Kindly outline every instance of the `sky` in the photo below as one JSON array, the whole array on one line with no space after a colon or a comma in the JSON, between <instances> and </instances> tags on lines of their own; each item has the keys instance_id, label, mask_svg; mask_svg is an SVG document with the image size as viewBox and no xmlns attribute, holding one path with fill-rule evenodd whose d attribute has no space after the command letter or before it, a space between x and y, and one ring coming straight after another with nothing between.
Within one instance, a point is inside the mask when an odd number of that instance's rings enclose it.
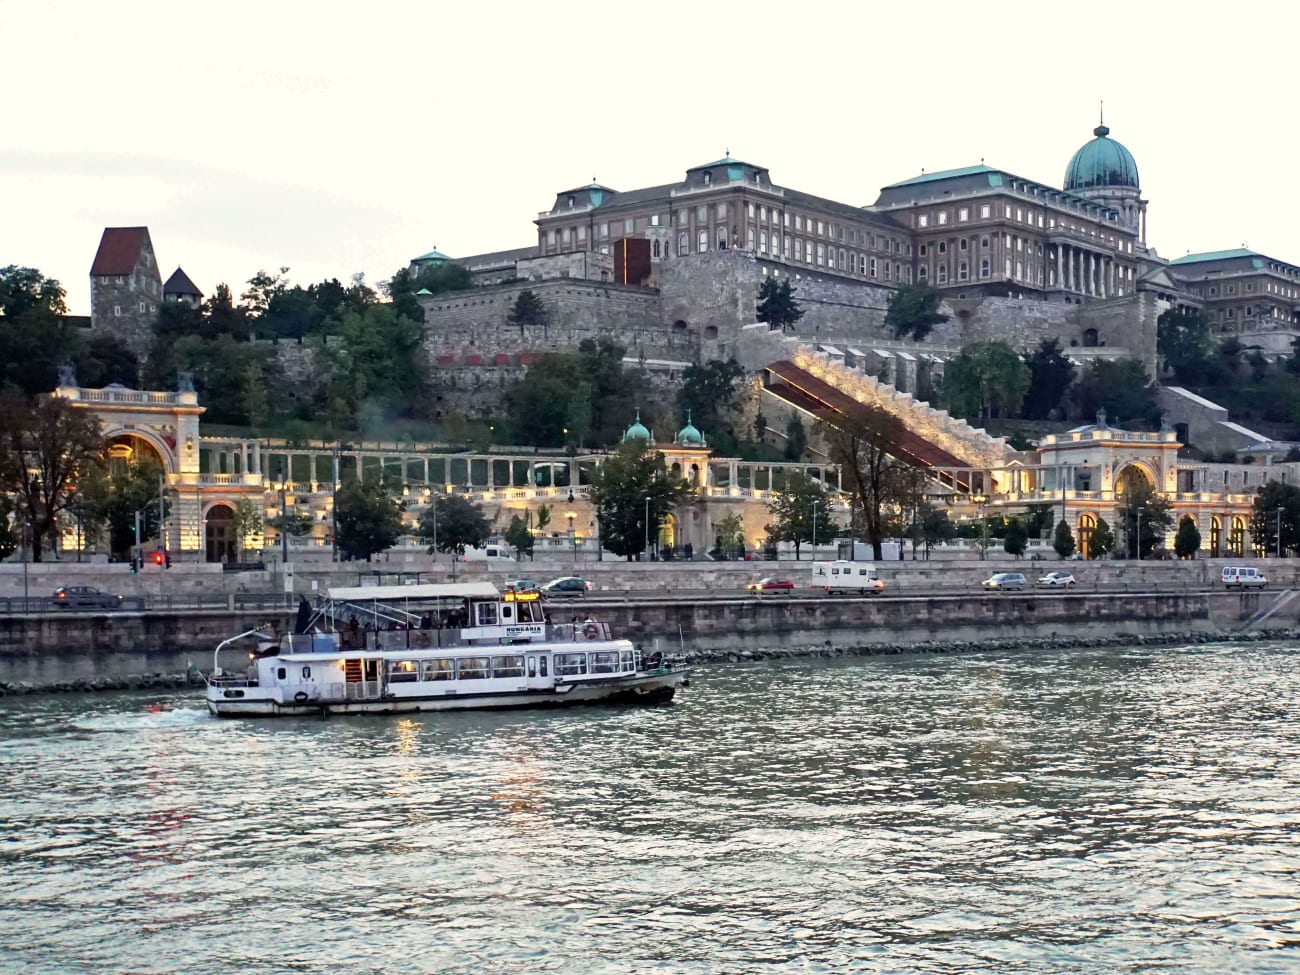
<instances>
[{"instance_id":1,"label":"sky","mask_svg":"<svg viewBox=\"0 0 1300 975\"><path fill-rule=\"evenodd\" d=\"M1293 101L1299 4L1256 3L1248 16L1209 2L973 3L644 3L638 4L329 2L224 0L219 5L148 1L0 0L10 123L0 131L0 263L33 266L64 283L72 313L89 313L88 272L104 226L148 225L164 278L179 264L205 293L225 281L238 293L254 272L288 267L291 282L303 284L362 272L373 285L433 247L455 257L536 243L534 220L560 190L596 179L618 190L678 181L688 167L730 154L769 168L774 183L857 206L873 203L881 186L928 171L985 163L1057 187L1070 157L1091 135L1103 99L1106 123L1135 156L1149 210L1149 242L1166 258L1242 245L1300 265L1300 224L1291 184L1298 150Z\"/></svg>"}]
</instances>

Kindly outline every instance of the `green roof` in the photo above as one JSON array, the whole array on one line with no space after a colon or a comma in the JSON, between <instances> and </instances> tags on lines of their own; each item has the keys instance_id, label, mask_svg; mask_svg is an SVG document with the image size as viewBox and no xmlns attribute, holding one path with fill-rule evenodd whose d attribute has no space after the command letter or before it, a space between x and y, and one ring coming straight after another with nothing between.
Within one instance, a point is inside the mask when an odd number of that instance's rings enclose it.
<instances>
[{"instance_id":1,"label":"green roof","mask_svg":"<svg viewBox=\"0 0 1300 975\"><path fill-rule=\"evenodd\" d=\"M435 249L414 259L415 262L436 262L434 261L448 262L453 259Z\"/></svg>"},{"instance_id":2,"label":"green roof","mask_svg":"<svg viewBox=\"0 0 1300 975\"><path fill-rule=\"evenodd\" d=\"M1238 258L1255 257L1262 257L1256 252L1243 248L1237 248L1228 250L1190 254L1172 261L1169 263L1177 265L1227 260Z\"/></svg>"},{"instance_id":3,"label":"green roof","mask_svg":"<svg viewBox=\"0 0 1300 975\"><path fill-rule=\"evenodd\" d=\"M999 172L982 164L978 165L932 173L923 173L922 175L886 186L885 189L973 175L989 173L993 174Z\"/></svg>"},{"instance_id":4,"label":"green roof","mask_svg":"<svg viewBox=\"0 0 1300 975\"><path fill-rule=\"evenodd\" d=\"M1132 155L1124 145L1108 137L1110 130L1103 124L1093 130L1095 138L1080 148L1071 159L1067 167L1063 188L1070 191L1111 186L1120 186L1136 188L1140 185L1136 163Z\"/></svg>"}]
</instances>

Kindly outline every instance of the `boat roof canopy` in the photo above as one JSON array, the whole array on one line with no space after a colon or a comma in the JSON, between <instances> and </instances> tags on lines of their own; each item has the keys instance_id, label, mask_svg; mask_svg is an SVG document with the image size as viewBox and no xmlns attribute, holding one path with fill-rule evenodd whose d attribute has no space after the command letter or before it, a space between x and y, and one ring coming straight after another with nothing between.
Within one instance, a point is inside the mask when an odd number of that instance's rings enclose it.
<instances>
[{"instance_id":1,"label":"boat roof canopy","mask_svg":"<svg viewBox=\"0 0 1300 975\"><path fill-rule=\"evenodd\" d=\"M384 586L334 587L328 589L328 598L338 601L365 602L369 601L398 602L405 600L426 600L444 598L498 599L500 595L496 587L490 582L469 582L461 583Z\"/></svg>"}]
</instances>

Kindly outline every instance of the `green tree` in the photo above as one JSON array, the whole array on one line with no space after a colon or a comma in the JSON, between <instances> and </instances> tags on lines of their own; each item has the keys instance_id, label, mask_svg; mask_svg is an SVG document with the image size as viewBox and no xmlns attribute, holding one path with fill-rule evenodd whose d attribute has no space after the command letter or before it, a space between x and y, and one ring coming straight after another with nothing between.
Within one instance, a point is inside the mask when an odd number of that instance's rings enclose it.
<instances>
[{"instance_id":1,"label":"green tree","mask_svg":"<svg viewBox=\"0 0 1300 975\"><path fill-rule=\"evenodd\" d=\"M715 547L719 555L724 558L730 558L743 552L745 546L743 521L740 515L734 511L729 513L719 520L715 527Z\"/></svg>"},{"instance_id":2,"label":"green tree","mask_svg":"<svg viewBox=\"0 0 1300 975\"><path fill-rule=\"evenodd\" d=\"M9 385L29 395L55 389L59 367L64 361L76 358L80 341L66 315L65 292L57 280L45 277L36 269L10 265L0 269L0 387Z\"/></svg>"},{"instance_id":3,"label":"green tree","mask_svg":"<svg viewBox=\"0 0 1300 975\"><path fill-rule=\"evenodd\" d=\"M522 334L527 326L540 326L545 327L549 321L549 315L540 297L530 289L525 289L520 292L507 316L507 323L512 326L518 327Z\"/></svg>"},{"instance_id":4,"label":"green tree","mask_svg":"<svg viewBox=\"0 0 1300 975\"><path fill-rule=\"evenodd\" d=\"M594 471L588 497L596 511L604 548L629 560L645 551L647 539L657 538L659 527L668 514L694 497L694 488L668 471L662 454L637 439L623 444Z\"/></svg>"},{"instance_id":5,"label":"green tree","mask_svg":"<svg viewBox=\"0 0 1300 975\"><path fill-rule=\"evenodd\" d=\"M1073 555L1076 549L1074 536L1067 521L1063 517L1056 525L1053 541L1053 547L1060 558L1066 559Z\"/></svg>"},{"instance_id":6,"label":"green tree","mask_svg":"<svg viewBox=\"0 0 1300 975\"><path fill-rule=\"evenodd\" d=\"M247 318L253 323L258 322L265 314L274 299L284 293L288 287L287 275L289 267L281 267L278 274L273 275L261 269L247 282L248 287L241 297Z\"/></svg>"},{"instance_id":7,"label":"green tree","mask_svg":"<svg viewBox=\"0 0 1300 975\"><path fill-rule=\"evenodd\" d=\"M19 522L32 525L32 556L34 561L41 561L44 539L55 540L58 517L73 501L80 475L99 465L102 436L99 420L91 411L75 407L59 397L41 397L33 402L10 396L0 401L0 491L15 498Z\"/></svg>"},{"instance_id":8,"label":"green tree","mask_svg":"<svg viewBox=\"0 0 1300 975\"><path fill-rule=\"evenodd\" d=\"M988 341L965 346L947 365L943 382L943 393L952 412L965 417L993 418L1018 414L1030 381L1030 369L1008 344L1000 341Z\"/></svg>"},{"instance_id":9,"label":"green tree","mask_svg":"<svg viewBox=\"0 0 1300 975\"><path fill-rule=\"evenodd\" d=\"M140 382L138 358L125 343L115 336L103 334L92 337L80 347L76 356L76 368L79 384L91 388L100 388L116 383L135 388Z\"/></svg>"},{"instance_id":10,"label":"green tree","mask_svg":"<svg viewBox=\"0 0 1300 975\"><path fill-rule=\"evenodd\" d=\"M1189 515L1184 515L1180 520L1175 538L1174 547L1176 555L1181 559L1192 559L1201 546L1201 536L1194 519Z\"/></svg>"},{"instance_id":11,"label":"green tree","mask_svg":"<svg viewBox=\"0 0 1300 975\"><path fill-rule=\"evenodd\" d=\"M424 510L419 521L419 532L421 540L429 545L429 553L436 551L452 554L456 558L463 556L467 547L482 547L490 538L491 526L479 506L461 495L449 495L440 498Z\"/></svg>"},{"instance_id":12,"label":"green tree","mask_svg":"<svg viewBox=\"0 0 1300 975\"><path fill-rule=\"evenodd\" d=\"M536 514L536 523L538 532L544 533L551 523L552 517L552 508L545 504L543 504L538 507Z\"/></svg>"},{"instance_id":13,"label":"green tree","mask_svg":"<svg viewBox=\"0 0 1300 975\"><path fill-rule=\"evenodd\" d=\"M504 534L504 539L515 551L516 560L520 562L526 554L531 560L534 549L534 538L524 519L517 515L513 515L509 525Z\"/></svg>"},{"instance_id":14,"label":"green tree","mask_svg":"<svg viewBox=\"0 0 1300 975\"><path fill-rule=\"evenodd\" d=\"M1120 509L1126 558L1146 558L1156 546L1162 543L1172 523L1170 505L1143 476L1127 473L1123 477L1125 506Z\"/></svg>"},{"instance_id":15,"label":"green tree","mask_svg":"<svg viewBox=\"0 0 1300 975\"><path fill-rule=\"evenodd\" d=\"M884 325L897 338L911 337L917 341L925 339L935 326L949 321L949 316L939 311L942 298L938 291L925 284L912 284L902 286L891 293L888 299L888 308Z\"/></svg>"},{"instance_id":16,"label":"green tree","mask_svg":"<svg viewBox=\"0 0 1300 975\"><path fill-rule=\"evenodd\" d=\"M571 436L577 441L583 436L590 421L589 401L591 396L591 388L576 356L556 353L538 355L529 366L523 378L507 397L507 413L510 424L520 442L533 447L564 447Z\"/></svg>"},{"instance_id":17,"label":"green tree","mask_svg":"<svg viewBox=\"0 0 1300 975\"><path fill-rule=\"evenodd\" d=\"M791 331L804 314L794 297L795 290L787 277L779 281L774 277L767 277L762 281L757 295L756 320L769 325L771 330Z\"/></svg>"},{"instance_id":18,"label":"green tree","mask_svg":"<svg viewBox=\"0 0 1300 975\"><path fill-rule=\"evenodd\" d=\"M1061 409L1067 391L1074 380L1076 369L1073 363L1064 355L1056 338L1042 339L1034 353L1025 355L1024 360L1029 372L1029 383L1023 399L1022 412L1026 419L1044 420L1050 418Z\"/></svg>"},{"instance_id":19,"label":"green tree","mask_svg":"<svg viewBox=\"0 0 1300 975\"><path fill-rule=\"evenodd\" d=\"M344 560L370 559L373 555L393 546L402 533L401 505L383 478L369 477L345 480L335 494L336 544Z\"/></svg>"},{"instance_id":20,"label":"green tree","mask_svg":"<svg viewBox=\"0 0 1300 975\"><path fill-rule=\"evenodd\" d=\"M765 527L770 540L794 542L797 561L802 543L819 541L826 543L832 541L836 529L830 515L831 496L821 484L802 474L796 473L789 476L783 489L772 496L767 506L775 521Z\"/></svg>"},{"instance_id":21,"label":"green tree","mask_svg":"<svg viewBox=\"0 0 1300 975\"><path fill-rule=\"evenodd\" d=\"M783 452L786 460L794 462L802 460L808 448L808 441L807 432L799 416L793 414L787 422L786 433L786 440Z\"/></svg>"},{"instance_id":22,"label":"green tree","mask_svg":"<svg viewBox=\"0 0 1300 975\"><path fill-rule=\"evenodd\" d=\"M1010 518L1006 524L1004 538L1004 550L1009 554L1017 558L1023 555L1027 547L1028 533L1024 523L1018 518Z\"/></svg>"},{"instance_id":23,"label":"green tree","mask_svg":"<svg viewBox=\"0 0 1300 975\"><path fill-rule=\"evenodd\" d=\"M1099 517L1090 539L1088 549L1088 555L1090 559L1100 558L1113 551L1115 544L1115 537L1111 528L1104 518Z\"/></svg>"},{"instance_id":24,"label":"green tree","mask_svg":"<svg viewBox=\"0 0 1300 975\"><path fill-rule=\"evenodd\" d=\"M426 290L431 296L449 292L476 289L477 284L472 273L462 265L447 262L425 266L415 273L408 267L400 269L382 288L390 297L396 313L419 323L424 323L424 314L416 293Z\"/></svg>"},{"instance_id":25,"label":"green tree","mask_svg":"<svg viewBox=\"0 0 1300 975\"><path fill-rule=\"evenodd\" d=\"M1090 419L1104 410L1111 422L1122 423L1138 420L1150 423L1158 421L1159 411L1156 404L1154 386L1141 363L1134 359L1116 360L1094 359L1074 386L1071 395L1078 417Z\"/></svg>"},{"instance_id":26,"label":"green tree","mask_svg":"<svg viewBox=\"0 0 1300 975\"><path fill-rule=\"evenodd\" d=\"M1276 553L1278 549L1279 509L1281 509L1281 539L1283 552L1300 551L1300 487L1269 480L1257 490L1253 504L1250 530L1254 539L1269 553Z\"/></svg>"},{"instance_id":27,"label":"green tree","mask_svg":"<svg viewBox=\"0 0 1300 975\"><path fill-rule=\"evenodd\" d=\"M134 549L149 540L162 537L158 502L162 467L154 462L143 462L113 467L106 477L83 479L87 482L81 490L88 495L90 518L106 524L110 551L117 560L127 559ZM137 538L135 532L135 515L140 513L141 535ZM165 507L171 506L164 500Z\"/></svg>"},{"instance_id":28,"label":"green tree","mask_svg":"<svg viewBox=\"0 0 1300 975\"><path fill-rule=\"evenodd\" d=\"M1202 311L1174 306L1161 314L1157 323L1157 351L1181 383L1202 384L1220 379L1223 365L1217 353L1208 323Z\"/></svg>"},{"instance_id":29,"label":"green tree","mask_svg":"<svg viewBox=\"0 0 1300 975\"><path fill-rule=\"evenodd\" d=\"M413 415L427 399L428 367L423 345L423 326L418 322L397 313L391 305L375 304L358 311L350 311L326 324L329 333L338 339L325 345L324 356L328 370L328 379L323 395L328 412L336 426L358 428L360 419L371 406L383 422L395 417Z\"/></svg>"},{"instance_id":30,"label":"green tree","mask_svg":"<svg viewBox=\"0 0 1300 975\"><path fill-rule=\"evenodd\" d=\"M735 359L724 360L713 359L701 365L692 364L682 373L682 384L677 395L677 407L682 415L690 416L697 427L705 434L717 453L722 456L734 456L738 439L734 426L734 408L745 374L744 370Z\"/></svg>"},{"instance_id":31,"label":"green tree","mask_svg":"<svg viewBox=\"0 0 1300 975\"><path fill-rule=\"evenodd\" d=\"M924 481L913 464L895 456L908 433L899 418L876 407L864 405L824 426L825 438L830 445L831 460L840 465L855 512L855 525L872 545L874 559L882 559L882 544L896 526L894 513L899 510L910 511L917 506L917 485Z\"/></svg>"},{"instance_id":32,"label":"green tree","mask_svg":"<svg viewBox=\"0 0 1300 975\"><path fill-rule=\"evenodd\" d=\"M245 555L248 539L252 536L259 534L263 531L263 507L249 498L243 497L235 504L231 521L231 528L236 537L241 562Z\"/></svg>"}]
</instances>

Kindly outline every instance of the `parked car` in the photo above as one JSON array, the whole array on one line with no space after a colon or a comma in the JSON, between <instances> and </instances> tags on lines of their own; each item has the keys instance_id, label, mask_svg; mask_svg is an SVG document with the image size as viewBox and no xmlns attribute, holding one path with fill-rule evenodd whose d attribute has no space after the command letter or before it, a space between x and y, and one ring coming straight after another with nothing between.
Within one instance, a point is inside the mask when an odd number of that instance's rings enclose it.
<instances>
[{"instance_id":1,"label":"parked car","mask_svg":"<svg viewBox=\"0 0 1300 975\"><path fill-rule=\"evenodd\" d=\"M584 596L586 592L591 589L591 583L577 577L561 577L550 581L541 586L540 590L544 598L576 598Z\"/></svg>"},{"instance_id":2,"label":"parked car","mask_svg":"<svg viewBox=\"0 0 1300 975\"><path fill-rule=\"evenodd\" d=\"M789 595L795 588L794 580L769 577L765 577L756 582L747 585L747 591L760 595L767 592L783 592Z\"/></svg>"},{"instance_id":3,"label":"parked car","mask_svg":"<svg viewBox=\"0 0 1300 975\"><path fill-rule=\"evenodd\" d=\"M526 592L538 590L541 585L532 579L513 579L505 582L503 588L507 590L513 590L517 592Z\"/></svg>"},{"instance_id":4,"label":"parked car","mask_svg":"<svg viewBox=\"0 0 1300 975\"><path fill-rule=\"evenodd\" d=\"M56 589L53 595L55 608L64 609L81 609L90 608L117 609L121 604L124 597L104 592L91 586L66 586Z\"/></svg>"},{"instance_id":5,"label":"parked car","mask_svg":"<svg viewBox=\"0 0 1300 975\"><path fill-rule=\"evenodd\" d=\"M1250 588L1265 588L1267 584L1267 578L1259 569L1249 566L1225 566L1221 573L1221 580L1227 590L1236 587L1241 589Z\"/></svg>"},{"instance_id":6,"label":"parked car","mask_svg":"<svg viewBox=\"0 0 1300 975\"><path fill-rule=\"evenodd\" d=\"M1009 591L1014 590L1023 590L1026 584L1026 577L1021 573L1004 572L995 574L981 583L982 587L987 590Z\"/></svg>"},{"instance_id":7,"label":"parked car","mask_svg":"<svg viewBox=\"0 0 1300 975\"><path fill-rule=\"evenodd\" d=\"M1069 573L1060 571L1052 571L1041 577L1037 581L1037 585L1051 587L1067 587L1076 585L1076 581L1073 575Z\"/></svg>"}]
</instances>

